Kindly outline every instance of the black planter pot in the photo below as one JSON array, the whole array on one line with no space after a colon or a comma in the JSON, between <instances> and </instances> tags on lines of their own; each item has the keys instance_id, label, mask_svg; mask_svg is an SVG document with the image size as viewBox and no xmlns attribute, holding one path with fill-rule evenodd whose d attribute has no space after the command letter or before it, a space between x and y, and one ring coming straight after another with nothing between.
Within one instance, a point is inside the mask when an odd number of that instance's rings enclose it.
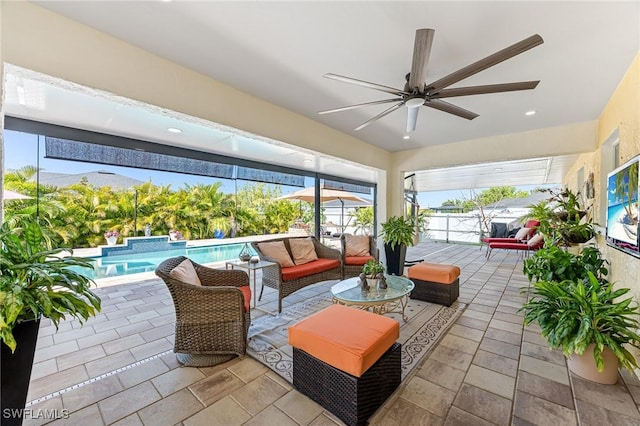
<instances>
[{"instance_id":1,"label":"black planter pot","mask_svg":"<svg viewBox=\"0 0 640 426\"><path fill-rule=\"evenodd\" d=\"M0 365L1 392L0 397L1 404L0 415L0 423L4 426L18 426L22 424L23 416L23 410L25 406L32 368L38 333L40 318L36 320L31 320L20 322L14 327L13 332L17 344L16 351L12 354L11 349L5 344L1 342Z\"/></svg>"},{"instance_id":2,"label":"black planter pot","mask_svg":"<svg viewBox=\"0 0 640 426\"><path fill-rule=\"evenodd\" d=\"M397 245L392 249L390 245L386 244L384 246L385 250L387 265L387 273L391 275L403 275L407 247L404 245Z\"/></svg>"}]
</instances>

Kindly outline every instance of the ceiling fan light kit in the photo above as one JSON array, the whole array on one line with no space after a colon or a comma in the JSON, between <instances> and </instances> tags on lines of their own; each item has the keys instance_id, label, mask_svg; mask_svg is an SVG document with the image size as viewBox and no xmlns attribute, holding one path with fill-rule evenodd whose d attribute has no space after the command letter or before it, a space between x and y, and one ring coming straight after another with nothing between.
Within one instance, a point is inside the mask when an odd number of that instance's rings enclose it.
<instances>
[{"instance_id":1,"label":"ceiling fan light kit","mask_svg":"<svg viewBox=\"0 0 640 426\"><path fill-rule=\"evenodd\" d=\"M391 103L395 104L354 129L359 130L380 119L403 106L407 106L407 133L415 130L420 106L425 106L455 115L470 120L477 118L477 114L442 100L443 98L534 89L540 81L531 81L451 88L448 87L475 74L533 48L543 43L542 37L536 34L471 64L445 76L431 83L427 83L427 68L435 31L431 29L417 29L415 39L411 70L405 77L406 83L402 90L353 78L330 73L323 75L327 78L380 91L394 95L394 98L374 101L319 112L319 114L326 114L345 111L370 106Z\"/></svg>"},{"instance_id":2,"label":"ceiling fan light kit","mask_svg":"<svg viewBox=\"0 0 640 426\"><path fill-rule=\"evenodd\" d=\"M409 108L416 108L423 105L425 103L425 99L417 97L415 97L409 99L405 101L405 105Z\"/></svg>"}]
</instances>

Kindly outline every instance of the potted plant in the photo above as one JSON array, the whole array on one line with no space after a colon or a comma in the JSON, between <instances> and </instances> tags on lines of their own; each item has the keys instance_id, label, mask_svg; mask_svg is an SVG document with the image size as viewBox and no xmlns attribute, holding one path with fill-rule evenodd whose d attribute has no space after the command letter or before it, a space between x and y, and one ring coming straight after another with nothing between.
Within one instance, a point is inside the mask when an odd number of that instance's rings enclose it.
<instances>
[{"instance_id":1,"label":"potted plant","mask_svg":"<svg viewBox=\"0 0 640 426\"><path fill-rule=\"evenodd\" d=\"M384 281L384 265L380 262L374 259L370 259L363 267L362 272L364 275L368 285L371 288L377 288L380 279ZM386 288L386 282L380 284L380 288Z\"/></svg>"},{"instance_id":2,"label":"potted plant","mask_svg":"<svg viewBox=\"0 0 640 426\"><path fill-rule=\"evenodd\" d=\"M530 291L531 298L520 310L525 312L524 324L538 323L550 347L560 349L568 359L569 369L579 376L601 383L610 384L616 383L618 378L618 363L631 371L638 366L634 357L623 345L629 345L640 349L640 336L635 332L640 326L638 319L638 309L632 298L620 299L629 289L614 290L613 284L604 279L598 279L593 272L587 271L585 280L579 278L560 282L550 281L537 281Z\"/></svg>"},{"instance_id":3,"label":"potted plant","mask_svg":"<svg viewBox=\"0 0 640 426\"><path fill-rule=\"evenodd\" d=\"M600 251L595 247L584 247L580 253L576 255L557 246L548 246L538 250L529 258L524 260L524 264L523 271L530 281L549 281L560 282L566 280L571 280L584 279L588 271L592 272L595 276L599 279L608 274L607 264L607 260L602 258Z\"/></svg>"},{"instance_id":4,"label":"potted plant","mask_svg":"<svg viewBox=\"0 0 640 426\"><path fill-rule=\"evenodd\" d=\"M407 247L413 245L415 236L417 232L416 221L415 217L390 216L386 222L381 224L382 228L381 235L383 239L387 263L387 270L390 275L403 275Z\"/></svg>"},{"instance_id":5,"label":"potted plant","mask_svg":"<svg viewBox=\"0 0 640 426\"><path fill-rule=\"evenodd\" d=\"M106 240L108 245L115 245L119 236L120 236L119 232L116 230L111 230L104 233L104 236Z\"/></svg>"},{"instance_id":6,"label":"potted plant","mask_svg":"<svg viewBox=\"0 0 640 426\"><path fill-rule=\"evenodd\" d=\"M100 299L90 290L91 280L77 270L81 268L93 268L88 259L71 256L63 256L65 248L52 248L52 239L45 236L43 230L37 222L29 221L19 228L12 228L6 223L0 227L0 310L1 368L2 386L0 395L2 405L0 413L5 413L5 409L16 409L19 414L25 405L35 349L40 317L50 318L55 326L67 315L83 321L100 310ZM21 415L10 418L3 418L3 424L21 424Z\"/></svg>"},{"instance_id":7,"label":"potted plant","mask_svg":"<svg viewBox=\"0 0 640 426\"><path fill-rule=\"evenodd\" d=\"M534 205L529 206L530 211L526 218L533 219L540 221L538 230L548 238L553 245L570 246L587 242L595 236L592 220L588 216L588 208L583 205L580 199L580 192L575 193L568 189L559 190L549 189L541 189L540 191L550 193L550 198Z\"/></svg>"}]
</instances>

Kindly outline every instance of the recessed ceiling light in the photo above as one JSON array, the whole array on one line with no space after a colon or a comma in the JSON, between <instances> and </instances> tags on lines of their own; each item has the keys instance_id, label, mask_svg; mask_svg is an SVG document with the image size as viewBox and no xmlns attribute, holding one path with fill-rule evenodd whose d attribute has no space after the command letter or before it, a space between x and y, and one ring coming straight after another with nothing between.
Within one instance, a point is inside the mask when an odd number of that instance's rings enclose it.
<instances>
[{"instance_id":1,"label":"recessed ceiling light","mask_svg":"<svg viewBox=\"0 0 640 426\"><path fill-rule=\"evenodd\" d=\"M406 140L410 139L410 136L408 135L406 135L402 137L404 138L402 139Z\"/></svg>"},{"instance_id":2,"label":"recessed ceiling light","mask_svg":"<svg viewBox=\"0 0 640 426\"><path fill-rule=\"evenodd\" d=\"M531 116L536 114L536 111L535 110L532 110L528 111L524 114L527 116Z\"/></svg>"},{"instance_id":3,"label":"recessed ceiling light","mask_svg":"<svg viewBox=\"0 0 640 426\"><path fill-rule=\"evenodd\" d=\"M303 160L304 163L309 164L313 162L313 160L308 158L307 158Z\"/></svg>"},{"instance_id":4,"label":"recessed ceiling light","mask_svg":"<svg viewBox=\"0 0 640 426\"><path fill-rule=\"evenodd\" d=\"M498 168L494 168L494 171L501 171L504 169L500 167L496 167Z\"/></svg>"},{"instance_id":5,"label":"recessed ceiling light","mask_svg":"<svg viewBox=\"0 0 640 426\"><path fill-rule=\"evenodd\" d=\"M168 128L167 130L172 133L181 133L182 131L181 129L175 128Z\"/></svg>"}]
</instances>

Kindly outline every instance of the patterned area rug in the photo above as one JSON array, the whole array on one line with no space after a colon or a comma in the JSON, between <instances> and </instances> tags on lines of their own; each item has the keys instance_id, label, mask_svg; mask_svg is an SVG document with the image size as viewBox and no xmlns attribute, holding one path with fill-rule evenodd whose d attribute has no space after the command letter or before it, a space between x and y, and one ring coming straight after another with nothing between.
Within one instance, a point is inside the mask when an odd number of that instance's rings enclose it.
<instances>
[{"instance_id":1,"label":"patterned area rug","mask_svg":"<svg viewBox=\"0 0 640 426\"><path fill-rule=\"evenodd\" d=\"M292 348L288 343L287 328L302 319L330 305L332 298L328 295L319 295L285 308L280 316L266 315L253 320L249 330L249 337L248 354L274 371L286 380L292 384ZM434 345L462 312L467 305L457 302L450 307L410 299L405 312L409 318L406 324L398 313L386 315L398 320L400 324L400 337L398 341L402 344L402 380L404 380L432 349Z\"/></svg>"}]
</instances>

